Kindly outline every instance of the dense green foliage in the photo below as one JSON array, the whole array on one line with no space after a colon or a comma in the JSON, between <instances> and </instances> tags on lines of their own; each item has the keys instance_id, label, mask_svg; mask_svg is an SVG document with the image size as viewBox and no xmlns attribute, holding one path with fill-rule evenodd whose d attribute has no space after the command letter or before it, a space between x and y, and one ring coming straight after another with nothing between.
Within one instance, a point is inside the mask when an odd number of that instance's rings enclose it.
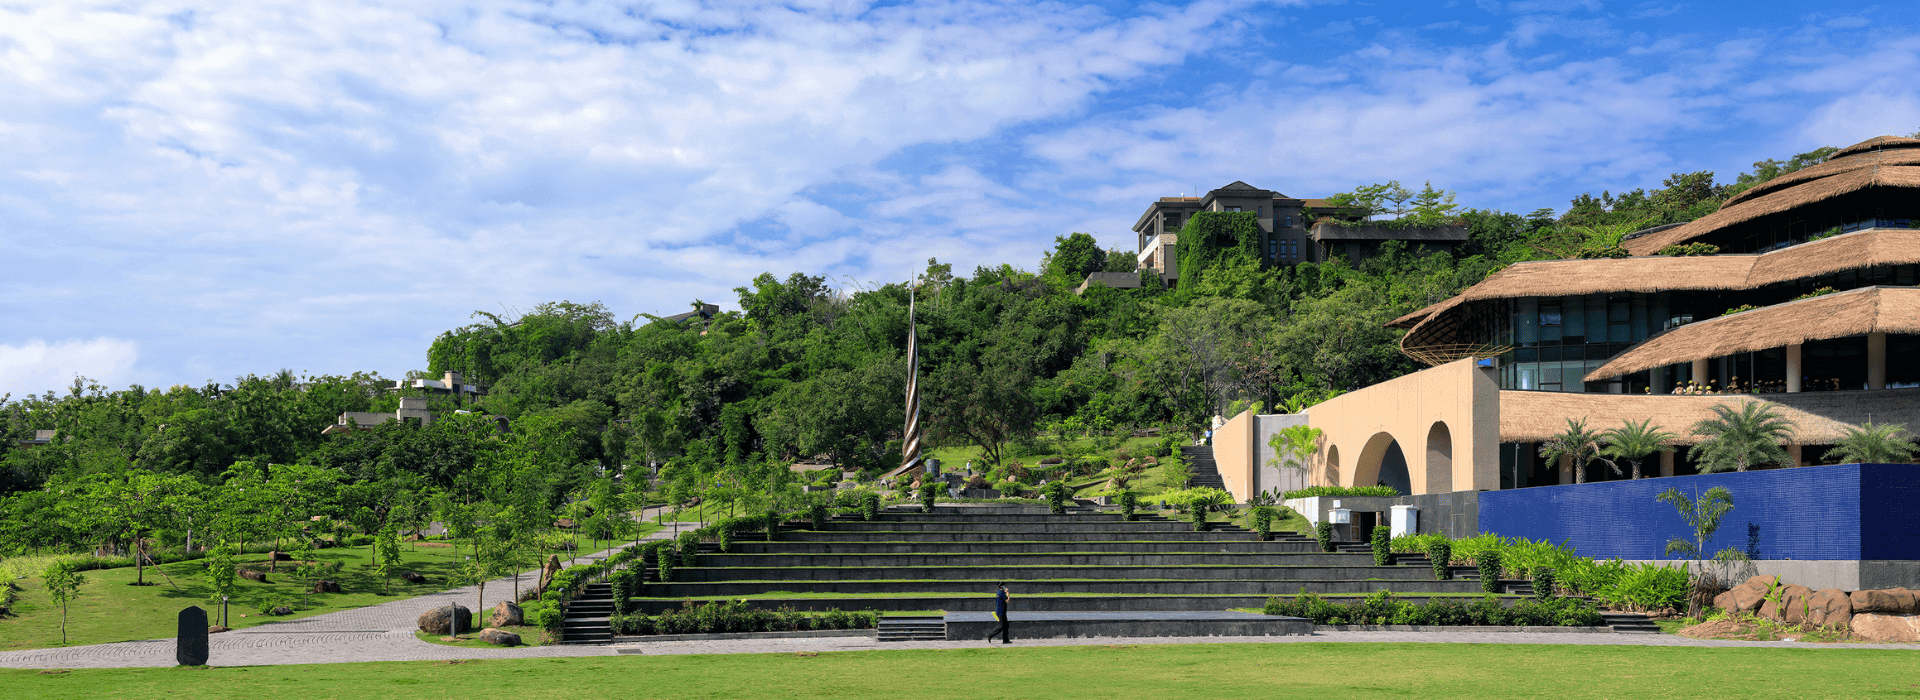
<instances>
[{"instance_id":1,"label":"dense green foliage","mask_svg":"<svg viewBox=\"0 0 1920 700\"><path fill-rule=\"evenodd\" d=\"M1334 603L1304 590L1292 598L1270 597L1262 610L1265 614L1312 619L1317 624L1336 625L1510 626L1600 626L1604 622L1592 602L1576 598L1560 598L1536 601L1522 600L1509 607L1492 595L1468 604L1446 599L1432 599L1422 605L1394 599L1392 592L1377 591L1360 600L1347 603Z\"/></svg>"},{"instance_id":2,"label":"dense green foliage","mask_svg":"<svg viewBox=\"0 0 1920 700\"><path fill-rule=\"evenodd\" d=\"M1402 495L1391 486L1370 486L1347 487L1335 486L1316 486L1284 492L1282 499L1291 499L1317 497L1385 497L1390 498Z\"/></svg>"}]
</instances>

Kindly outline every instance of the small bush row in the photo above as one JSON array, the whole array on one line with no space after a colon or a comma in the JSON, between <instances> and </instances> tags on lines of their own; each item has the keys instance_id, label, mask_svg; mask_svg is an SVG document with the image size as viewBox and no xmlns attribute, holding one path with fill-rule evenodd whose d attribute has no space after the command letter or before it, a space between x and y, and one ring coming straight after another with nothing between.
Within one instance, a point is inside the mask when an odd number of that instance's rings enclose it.
<instances>
[{"instance_id":1,"label":"small bush row","mask_svg":"<svg viewBox=\"0 0 1920 700\"><path fill-rule=\"evenodd\" d=\"M1270 597L1262 610L1269 615L1307 618L1324 625L1355 624L1392 625L1464 626L1600 626L1605 623L1592 602L1579 598L1557 597L1544 600L1521 600L1509 608L1493 595L1468 603L1445 599L1433 599L1422 605L1396 599L1389 591L1378 591L1361 600L1344 603L1333 602L1304 591L1290 598Z\"/></svg>"},{"instance_id":2,"label":"small bush row","mask_svg":"<svg viewBox=\"0 0 1920 700\"><path fill-rule=\"evenodd\" d=\"M1306 488L1284 492L1282 496L1282 500L1299 498L1320 497L1397 497L1403 495L1395 489L1387 486L1368 486L1352 487L1330 486L1314 486Z\"/></svg>"},{"instance_id":3,"label":"small bush row","mask_svg":"<svg viewBox=\"0 0 1920 700\"><path fill-rule=\"evenodd\" d=\"M680 610L667 610L656 616L640 614L616 614L609 620L615 635L691 634L870 629L877 627L879 613L872 611L847 611L832 609L818 615L795 611L789 607L773 610L751 608L742 600L698 604L693 601L685 601Z\"/></svg>"}]
</instances>

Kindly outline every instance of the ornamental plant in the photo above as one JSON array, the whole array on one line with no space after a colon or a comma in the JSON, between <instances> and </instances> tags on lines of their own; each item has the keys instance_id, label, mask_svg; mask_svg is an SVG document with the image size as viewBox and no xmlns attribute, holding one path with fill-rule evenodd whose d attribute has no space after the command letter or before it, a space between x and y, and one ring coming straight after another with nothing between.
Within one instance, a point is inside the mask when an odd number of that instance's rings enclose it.
<instances>
[{"instance_id":1,"label":"ornamental plant","mask_svg":"<svg viewBox=\"0 0 1920 700\"><path fill-rule=\"evenodd\" d=\"M1119 503L1123 520L1128 521L1133 521L1137 519L1136 508L1137 508L1138 496L1134 491L1126 490L1119 493Z\"/></svg>"},{"instance_id":2,"label":"ornamental plant","mask_svg":"<svg viewBox=\"0 0 1920 700\"><path fill-rule=\"evenodd\" d=\"M1385 527L1373 527L1371 534L1371 548L1376 566L1386 566L1391 564L1391 540L1390 529Z\"/></svg>"},{"instance_id":3,"label":"ornamental plant","mask_svg":"<svg viewBox=\"0 0 1920 700\"><path fill-rule=\"evenodd\" d=\"M918 489L917 495L922 508L922 512L929 514L933 513L937 495L937 485L930 479L922 482Z\"/></svg>"},{"instance_id":4,"label":"ornamental plant","mask_svg":"<svg viewBox=\"0 0 1920 700\"><path fill-rule=\"evenodd\" d=\"M1452 572L1450 567L1452 556L1452 549L1450 541L1438 540L1431 543L1428 553L1436 580L1452 580Z\"/></svg>"},{"instance_id":5,"label":"ornamental plant","mask_svg":"<svg viewBox=\"0 0 1920 700\"><path fill-rule=\"evenodd\" d=\"M1065 504L1068 494L1068 488L1062 480L1056 480L1048 483L1044 490L1050 513L1057 515L1065 513Z\"/></svg>"},{"instance_id":6,"label":"ornamental plant","mask_svg":"<svg viewBox=\"0 0 1920 700\"><path fill-rule=\"evenodd\" d=\"M1272 536L1272 523L1276 513L1275 507L1268 505L1259 505L1253 507L1250 512L1258 541L1270 541Z\"/></svg>"},{"instance_id":7,"label":"ornamental plant","mask_svg":"<svg viewBox=\"0 0 1920 700\"><path fill-rule=\"evenodd\" d=\"M816 531L824 530L828 514L828 508L825 502L816 501L809 505L808 512L811 528Z\"/></svg>"},{"instance_id":8,"label":"ornamental plant","mask_svg":"<svg viewBox=\"0 0 1920 700\"><path fill-rule=\"evenodd\" d=\"M877 520L880 509L880 495L876 492L867 492L862 495L862 499L860 504L861 512L864 520L871 521Z\"/></svg>"},{"instance_id":9,"label":"ornamental plant","mask_svg":"<svg viewBox=\"0 0 1920 700\"><path fill-rule=\"evenodd\" d=\"M655 549L656 575L659 582L665 583L673 581L673 572L676 555L673 544L663 543Z\"/></svg>"},{"instance_id":10,"label":"ornamental plant","mask_svg":"<svg viewBox=\"0 0 1920 700\"><path fill-rule=\"evenodd\" d=\"M1545 601L1555 597L1556 587L1555 569L1542 567L1534 569L1533 576L1534 595L1537 600Z\"/></svg>"},{"instance_id":11,"label":"ornamental plant","mask_svg":"<svg viewBox=\"0 0 1920 700\"><path fill-rule=\"evenodd\" d=\"M677 537L675 549L679 555L679 566L691 567L696 565L696 558L698 553L700 536L696 531L681 532Z\"/></svg>"},{"instance_id":12,"label":"ornamental plant","mask_svg":"<svg viewBox=\"0 0 1920 700\"><path fill-rule=\"evenodd\" d=\"M63 558L56 560L47 567L43 574L43 584L53 602L61 607L61 616L62 645L67 643L68 609L70 601L80 596L79 589L87 580L80 574L72 561Z\"/></svg>"},{"instance_id":13,"label":"ornamental plant","mask_svg":"<svg viewBox=\"0 0 1920 700\"><path fill-rule=\"evenodd\" d=\"M1315 538L1319 545L1322 552L1334 552L1333 538L1333 524L1329 521L1321 521L1315 525Z\"/></svg>"},{"instance_id":14,"label":"ornamental plant","mask_svg":"<svg viewBox=\"0 0 1920 700\"><path fill-rule=\"evenodd\" d=\"M1483 590L1489 593L1500 593L1500 580L1503 572L1500 553L1496 551L1484 551L1475 557Z\"/></svg>"},{"instance_id":15,"label":"ornamental plant","mask_svg":"<svg viewBox=\"0 0 1920 700\"><path fill-rule=\"evenodd\" d=\"M772 511L768 511L765 516L765 537L768 542L776 541L780 526L780 516L778 512Z\"/></svg>"},{"instance_id":16,"label":"ornamental plant","mask_svg":"<svg viewBox=\"0 0 1920 700\"><path fill-rule=\"evenodd\" d=\"M1706 438L1695 447L1694 453L1698 459L1701 473L1708 473L1730 469L1743 472L1753 465L1769 463L1789 464L1791 459L1782 445L1793 436L1796 426L1792 421L1780 415L1775 404L1761 401L1746 401L1737 410L1720 403L1710 407L1716 416L1693 425L1692 434Z\"/></svg>"}]
</instances>

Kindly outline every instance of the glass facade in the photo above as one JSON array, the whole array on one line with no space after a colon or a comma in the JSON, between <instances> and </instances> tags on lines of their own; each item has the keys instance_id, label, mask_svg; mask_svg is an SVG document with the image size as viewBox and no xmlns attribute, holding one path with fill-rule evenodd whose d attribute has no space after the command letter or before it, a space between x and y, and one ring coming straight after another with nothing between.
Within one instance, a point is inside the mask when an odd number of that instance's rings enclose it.
<instances>
[{"instance_id":1,"label":"glass facade","mask_svg":"<svg viewBox=\"0 0 1920 700\"><path fill-rule=\"evenodd\" d=\"M1643 392L1649 381L1646 373L1613 382L1587 384L1581 378L1633 344L1681 320L1674 315L1669 293L1620 293L1507 300L1505 313L1499 314L1492 332L1498 344L1514 347L1499 359L1501 388L1528 390L1582 392L1586 391Z\"/></svg>"}]
</instances>

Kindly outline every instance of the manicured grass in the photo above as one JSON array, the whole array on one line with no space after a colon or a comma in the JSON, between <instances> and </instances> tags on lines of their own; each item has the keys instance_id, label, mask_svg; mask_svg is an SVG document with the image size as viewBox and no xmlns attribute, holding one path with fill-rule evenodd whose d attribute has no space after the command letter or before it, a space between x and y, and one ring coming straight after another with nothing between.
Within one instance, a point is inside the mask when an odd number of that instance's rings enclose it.
<instances>
[{"instance_id":1,"label":"manicured grass","mask_svg":"<svg viewBox=\"0 0 1920 700\"><path fill-rule=\"evenodd\" d=\"M1104 697L1307 698L1387 697L1436 698L1540 697L1555 698L1736 697L1740 698L1913 697L1920 692L1911 650L1712 648L1562 645L1340 644L1306 642L1281 644L1112 645L1059 647L986 646L966 649L728 655L631 656L191 669L109 669L47 674L31 670L0 670L0 684L12 698L220 698L513 697L517 700L593 697L674 698L866 698L870 697L1051 699Z\"/></svg>"},{"instance_id":2,"label":"manicured grass","mask_svg":"<svg viewBox=\"0 0 1920 700\"><path fill-rule=\"evenodd\" d=\"M391 582L391 595L382 595L385 585L369 564L370 546L317 550L316 560L343 563L342 570L332 578L342 584L343 594L301 595L309 586L292 576L289 562L279 562L279 573L269 573L265 584L239 578L229 608L230 627L239 628L384 603L452 588L446 579L456 569L453 547L413 543L402 548L402 568L426 576L425 583L409 584L396 577ZM217 620L218 604L208 602L213 592L205 577L204 563L196 560L147 567L146 580L155 585L131 586L137 574L133 567L85 571L86 583L68 607L67 646L171 637L176 633L178 611L194 604L208 610L209 620ZM19 580L22 586L13 616L0 620L0 650L61 647L60 609L50 601L38 577ZM284 601L297 612L289 616L276 617L260 615L259 605L275 599ZM235 557L240 566L266 571L265 555L255 554ZM487 600L507 600L513 591L510 586L487 589ZM521 586L536 586L537 576L525 576Z\"/></svg>"}]
</instances>

